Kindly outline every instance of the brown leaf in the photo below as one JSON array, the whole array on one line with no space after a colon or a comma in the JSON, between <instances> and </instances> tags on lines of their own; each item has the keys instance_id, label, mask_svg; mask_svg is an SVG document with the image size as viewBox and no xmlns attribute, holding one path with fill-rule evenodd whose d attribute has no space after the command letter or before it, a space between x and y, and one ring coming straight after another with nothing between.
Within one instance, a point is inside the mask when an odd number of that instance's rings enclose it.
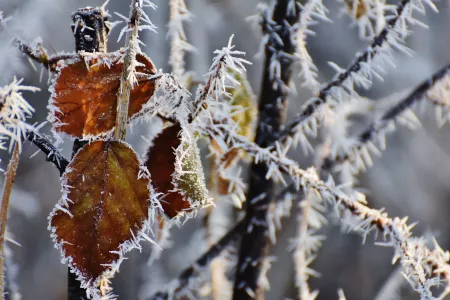
<instances>
[{"instance_id":1,"label":"brown leaf","mask_svg":"<svg viewBox=\"0 0 450 300\"><path fill-rule=\"evenodd\" d=\"M179 192L173 191L175 187L172 182L172 176L175 171L175 163L176 159L175 150L181 143L179 136L181 129L179 123L165 129L153 140L153 146L148 150L147 157L145 164L151 175L152 180L152 184L156 191L165 195L161 201L162 206L166 215L170 218L174 218L182 211L190 209L190 202L181 194Z\"/></svg>"},{"instance_id":2,"label":"brown leaf","mask_svg":"<svg viewBox=\"0 0 450 300\"><path fill-rule=\"evenodd\" d=\"M100 135L111 131L115 125L117 100L117 95L120 84L120 78L122 74L123 64L120 60L122 52L99 54L94 57L82 56L69 62L60 61L60 65L56 79L51 89L52 95L49 119L53 124L57 132L62 132L78 138L87 138ZM141 111L142 107L152 96L155 90L155 81L141 78L131 92L128 116L131 117ZM150 59L139 53L136 57L137 61L144 65L136 67L136 71L150 75L155 74L156 70Z\"/></svg>"},{"instance_id":3,"label":"brown leaf","mask_svg":"<svg viewBox=\"0 0 450 300\"><path fill-rule=\"evenodd\" d=\"M139 176L140 164L137 155L127 144L117 141L105 141L99 140L84 146L76 155L68 167L66 172L63 176L63 197L51 215L50 224L53 239L62 252L65 259L83 282L98 283L99 276L111 273L110 264L120 263L124 253L131 249L144 235L143 231L149 217L150 194L149 187L149 178Z\"/></svg>"}]
</instances>

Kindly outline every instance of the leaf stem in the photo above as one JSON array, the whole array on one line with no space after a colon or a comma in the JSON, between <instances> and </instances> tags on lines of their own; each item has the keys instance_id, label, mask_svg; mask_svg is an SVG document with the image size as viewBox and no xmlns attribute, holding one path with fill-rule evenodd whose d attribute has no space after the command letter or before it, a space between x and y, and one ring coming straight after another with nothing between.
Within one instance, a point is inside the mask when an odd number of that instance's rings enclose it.
<instances>
[{"instance_id":1,"label":"leaf stem","mask_svg":"<svg viewBox=\"0 0 450 300\"><path fill-rule=\"evenodd\" d=\"M13 153L7 168L5 175L5 181L3 194L2 201L0 209L0 299L5 299L4 290L5 292L4 254L4 245L6 228L7 216L10 199L11 194L15 179L17 169L19 161L20 155L19 143L16 142L14 148Z\"/></svg>"}]
</instances>

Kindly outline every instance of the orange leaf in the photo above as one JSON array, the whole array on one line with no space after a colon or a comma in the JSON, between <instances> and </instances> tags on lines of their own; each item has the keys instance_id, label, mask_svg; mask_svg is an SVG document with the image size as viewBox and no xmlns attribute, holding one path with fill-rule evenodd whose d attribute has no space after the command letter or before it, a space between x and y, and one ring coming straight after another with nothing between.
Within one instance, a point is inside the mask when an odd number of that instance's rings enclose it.
<instances>
[{"instance_id":1,"label":"orange leaf","mask_svg":"<svg viewBox=\"0 0 450 300\"><path fill-rule=\"evenodd\" d=\"M170 218L175 218L181 211L190 210L190 204L186 197L176 191L173 191L175 188L172 181L172 176L175 171L175 163L176 159L175 150L181 143L179 136L178 136L181 130L179 123L165 129L153 140L153 145L149 150L147 154L147 159L145 164L151 175L152 180L152 184L156 191L165 194L161 201L161 204L166 215Z\"/></svg>"},{"instance_id":2,"label":"orange leaf","mask_svg":"<svg viewBox=\"0 0 450 300\"><path fill-rule=\"evenodd\" d=\"M96 286L102 275L111 276L123 258L123 254L133 248L145 235L146 225L149 218L150 194L148 176L140 176L140 165L137 155L127 144L117 141L107 141L99 140L84 146L76 155L68 167L66 172L63 176L63 197L51 215L50 224L54 241L63 254L63 261L68 262L73 271L77 273L78 277L87 288Z\"/></svg>"},{"instance_id":3,"label":"orange leaf","mask_svg":"<svg viewBox=\"0 0 450 300\"><path fill-rule=\"evenodd\" d=\"M120 84L120 79L123 69L123 64L120 60L122 52L100 54L94 56L82 56L69 62L60 61L57 76L52 87L52 96L49 107L50 112L49 119L53 124L57 132L62 132L78 138L87 138L100 135L109 132L114 128L116 117L117 95ZM128 116L131 117L141 111L142 107L152 96L155 90L155 80L141 79L131 92ZM150 75L155 74L156 70L150 59L142 54L138 54L135 59L143 65L136 67L136 71Z\"/></svg>"}]
</instances>

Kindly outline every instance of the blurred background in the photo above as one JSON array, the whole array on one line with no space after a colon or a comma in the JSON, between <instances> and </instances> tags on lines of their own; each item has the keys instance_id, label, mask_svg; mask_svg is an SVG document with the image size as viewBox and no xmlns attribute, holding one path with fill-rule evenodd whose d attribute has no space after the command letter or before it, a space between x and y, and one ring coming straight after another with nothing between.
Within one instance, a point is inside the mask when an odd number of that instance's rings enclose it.
<instances>
[{"instance_id":1,"label":"blurred background","mask_svg":"<svg viewBox=\"0 0 450 300\"><path fill-rule=\"evenodd\" d=\"M448 125L438 129L432 108L419 115L423 126L415 131L402 128L387 136L387 149L380 158L375 158L375 166L360 177L360 185L366 189L369 205L376 208L385 207L391 216L409 216L410 222L419 222L414 231L418 236L432 231L444 249L450 249L450 137ZM9 235L22 246L10 245L17 285L24 299L66 299L67 266L60 264L60 253L53 247L47 227L47 217L60 197L60 184L58 171L46 161L42 152L32 157L37 149L27 142L23 152L11 201L8 227ZM41 35L48 52L73 51L74 42L71 30L71 13L82 7L103 5L101 0L0 0L0 11L12 18L0 33L0 86L9 83L14 77L23 78L25 84L41 87L41 92L24 94L26 99L37 109L32 122L45 122L49 96L46 71L40 78L40 65L35 70L25 57L11 45L11 39L16 36L29 41ZM320 278L310 280L312 288L321 290L318 299L337 299L337 289L342 288L348 299L375 299L390 276L396 276L402 280L395 266L391 265L392 249L374 246L371 239L363 246L359 236L341 233L339 224L332 221L322 229L327 238L312 267L322 274ZM255 58L259 48L261 36L245 18L257 14L257 0L186 0L187 6L196 17L186 25L189 42L198 49L187 57L187 69L194 71L199 79L208 71L215 49L225 46L231 34L235 34L236 48L247 53L246 58L254 63L248 67L249 80L257 96L260 88L262 61ZM407 45L415 52L412 57L395 53L395 67L383 74L384 81L374 80L373 88L361 94L375 100L412 88L450 61L450 19L449 0L436 2L440 14L427 9L427 14L417 17L430 28L415 27ZM150 244L146 244L142 253L133 251L122 265L121 270L114 280L114 291L122 299L142 299L172 279L185 267L192 263L207 247L203 239L202 220L201 215L181 227L172 229L172 248L164 251L160 259L150 267L146 265L151 249ZM327 82L335 73L326 62L332 61L343 67L349 64L356 53L368 45L368 41L361 40L351 18L345 12L346 5L333 0L324 0L331 22L320 22L312 28L317 34L308 38L308 49L319 70L319 82ZM287 251L288 241L296 236L295 205L290 218L284 221L277 243L270 252L277 258L269 273L271 289L267 293L267 299L296 299L295 279L291 252ZM150 18L158 28L158 34L146 31L140 36L147 46L142 48L152 59L157 67L170 72L168 63L169 47L167 38L168 2L163 0L153 0L158 7L156 11L147 10ZM155 134L150 123L135 127L128 139L141 155L145 154L146 142L140 137ZM300 87L300 79L296 76L297 94L290 99L289 117L293 116L310 96L309 92ZM129 1L111 0L107 8L114 21L119 19L113 12L128 15ZM304 156L300 149L290 153L305 168L313 164L314 156ZM110 50L118 49L124 42L116 43L122 25L118 25L111 33L108 46ZM402 297L393 295L391 299L417 299L408 284L403 284ZM71 143L67 139L63 146L66 157L70 157ZM8 153L2 151L2 169L6 167L9 157ZM42 132L50 131L48 124Z\"/></svg>"}]
</instances>

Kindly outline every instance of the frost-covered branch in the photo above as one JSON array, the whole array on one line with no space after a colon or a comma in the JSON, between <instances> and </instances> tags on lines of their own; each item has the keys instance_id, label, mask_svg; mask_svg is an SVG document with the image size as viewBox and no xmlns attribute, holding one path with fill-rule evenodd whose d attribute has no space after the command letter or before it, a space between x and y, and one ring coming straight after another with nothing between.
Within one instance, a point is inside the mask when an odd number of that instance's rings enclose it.
<instances>
[{"instance_id":1,"label":"frost-covered branch","mask_svg":"<svg viewBox=\"0 0 450 300\"><path fill-rule=\"evenodd\" d=\"M183 26L183 22L192 20L192 15L189 10L188 10L184 0L170 0L169 4L170 8L170 16L168 35L171 39L169 63L172 67L172 71L176 79L182 81L185 73L185 68L184 70L185 62L184 57L185 53L194 49L193 46L188 43L186 35Z\"/></svg>"},{"instance_id":2,"label":"frost-covered branch","mask_svg":"<svg viewBox=\"0 0 450 300\"><path fill-rule=\"evenodd\" d=\"M409 25L420 24L420 22L412 18L413 11L425 12L424 3L428 4L434 11L438 11L435 6L430 0L404 0L399 3L383 29L373 40L371 44L361 53L357 53L356 57L350 65L344 70L333 63L330 65L337 70L337 74L319 91L318 97L313 98L304 105L300 114L283 129L278 136L278 141L282 143L289 143L292 139L295 144L305 139L305 134L304 130L310 127L308 124L312 124L313 129L317 127L318 120L321 119L327 111L322 107L337 101L342 101L343 96L342 92L352 94L356 94L354 89L355 85L366 89L370 87L373 77L380 77L379 72L381 72L386 65L393 65L392 58L392 50L396 49L410 55L410 51L403 43L404 39L410 34ZM313 136L316 132L312 130Z\"/></svg>"},{"instance_id":3,"label":"frost-covered branch","mask_svg":"<svg viewBox=\"0 0 450 300\"><path fill-rule=\"evenodd\" d=\"M263 70L263 76L258 109L259 113L256 137L256 143L262 147L267 147L273 142L285 120L287 105L287 97L293 69L294 57L297 46L295 42L293 26L299 22L301 9L296 1L286 0L273 1L273 6L264 8L259 21L263 34L263 41L265 58ZM264 176L268 171L267 166L254 161L251 166L249 187L246 199L260 199L247 203L245 222L247 229L244 233L239 252L239 258L234 288L234 299L246 299L262 296L266 287L267 289L266 273L270 265L266 259L268 243L268 226L267 219L269 211L269 205L272 201L274 196L274 182Z\"/></svg>"},{"instance_id":4,"label":"frost-covered branch","mask_svg":"<svg viewBox=\"0 0 450 300\"><path fill-rule=\"evenodd\" d=\"M419 101L426 99L436 106L439 122L442 123L442 110L449 110L450 104L448 101L448 78L450 78L450 65L447 65L441 69L419 85L406 97L385 112L380 119L370 125L357 136L355 140L351 141L352 145L347 147L343 152L336 148L324 161L324 169L330 170L338 165L342 167L346 164L352 169L351 171L354 175L361 169L371 165L370 152L379 152L374 144L376 141L381 149L385 149L385 136L387 129L391 128L394 122L412 106Z\"/></svg>"},{"instance_id":5,"label":"frost-covered branch","mask_svg":"<svg viewBox=\"0 0 450 300\"><path fill-rule=\"evenodd\" d=\"M303 80L302 86L306 87L315 93L320 88L320 84L317 79L318 75L318 70L313 61L307 49L306 44L307 35L313 35L314 33L309 27L315 24L314 17L324 20L329 20L326 15L327 10L325 6L323 5L322 0L308 0L302 7L299 22L294 25L296 31L295 38L297 45L297 50L295 54L297 56L301 71L300 75L302 76Z\"/></svg>"},{"instance_id":6,"label":"frost-covered branch","mask_svg":"<svg viewBox=\"0 0 450 300\"><path fill-rule=\"evenodd\" d=\"M115 131L115 139L120 140L124 140L126 135L126 130L128 122L128 109L130 98L130 91L137 82L136 66L139 64L136 59L136 54L140 53L139 38L139 31L146 29L155 31L155 27L143 10L144 5L145 5L155 8L154 4L148 0L131 0L129 19L120 15L127 23L127 24L120 34L119 39L124 32L127 32L126 39L126 48L123 60L124 64L123 69L118 96L117 113ZM141 20L145 24L141 25Z\"/></svg>"},{"instance_id":7,"label":"frost-covered branch","mask_svg":"<svg viewBox=\"0 0 450 300\"><path fill-rule=\"evenodd\" d=\"M262 148L240 136L230 136L223 132L210 132L217 136L221 136L227 141L230 148L238 148L243 149L254 158L256 163L265 163L268 167L268 172L264 174L265 178L270 178L276 181L286 183L283 174L288 174L291 180L293 180L298 188L313 192L328 203L334 204L338 208L348 212L360 220L356 225L352 225L351 229L362 235L364 240L371 231L375 230L382 234L386 242L377 244L394 248L394 262L399 260L408 279L415 290L425 299L432 299L431 287L440 284L442 275L446 281L446 287L450 282L450 267L448 263L450 254L440 249L436 243L432 251L425 244L424 239L413 237L411 231L413 225L408 225L406 218L401 219L397 217L391 218L382 210L371 209L354 197L349 197L338 188L331 179L327 182L320 180L314 169L302 170L297 163L287 158L285 152L277 143L275 148ZM261 222L257 219L251 219L246 228L246 232L252 232L257 226L261 226ZM247 260L248 265L253 261Z\"/></svg>"}]
</instances>

